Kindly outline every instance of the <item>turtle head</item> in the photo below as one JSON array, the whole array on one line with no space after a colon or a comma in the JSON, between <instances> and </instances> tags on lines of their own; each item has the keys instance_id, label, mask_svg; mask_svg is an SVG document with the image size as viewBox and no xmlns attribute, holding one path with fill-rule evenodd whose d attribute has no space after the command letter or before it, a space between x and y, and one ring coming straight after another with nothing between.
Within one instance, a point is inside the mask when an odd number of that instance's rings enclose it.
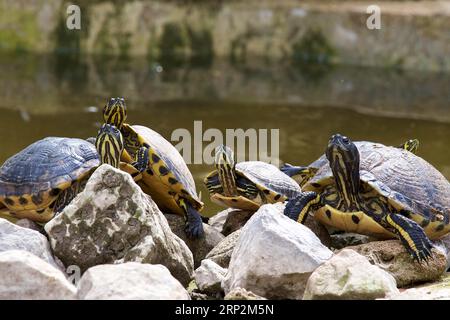
<instances>
[{"instance_id":1,"label":"turtle head","mask_svg":"<svg viewBox=\"0 0 450 320\"><path fill-rule=\"evenodd\" d=\"M407 150L415 154L417 151L419 147L420 143L418 139L410 139L401 145L400 148Z\"/></svg>"},{"instance_id":2,"label":"turtle head","mask_svg":"<svg viewBox=\"0 0 450 320\"><path fill-rule=\"evenodd\" d=\"M233 169L235 164L234 155L233 151L231 149L225 145L220 145L216 147L215 152L215 162L216 168L220 166L225 166L230 168Z\"/></svg>"},{"instance_id":3,"label":"turtle head","mask_svg":"<svg viewBox=\"0 0 450 320\"><path fill-rule=\"evenodd\" d=\"M120 158L124 148L124 144L122 135L120 131L114 126L109 124L103 124L99 131L95 141L95 145L99 155L102 164L108 164L116 168L119 168Z\"/></svg>"},{"instance_id":4,"label":"turtle head","mask_svg":"<svg viewBox=\"0 0 450 320\"><path fill-rule=\"evenodd\" d=\"M112 98L108 100L103 110L103 115L105 123L112 125L121 130L123 124L126 120L127 116L127 110L124 98L119 97L117 98Z\"/></svg>"},{"instance_id":5,"label":"turtle head","mask_svg":"<svg viewBox=\"0 0 450 320\"><path fill-rule=\"evenodd\" d=\"M357 205L358 201L360 178L359 170L360 158L359 152L355 144L347 137L339 134L335 134L329 140L326 152L326 156L328 160L335 179L337 188L343 199L346 203L348 207L353 207Z\"/></svg>"},{"instance_id":6,"label":"turtle head","mask_svg":"<svg viewBox=\"0 0 450 320\"><path fill-rule=\"evenodd\" d=\"M232 196L237 194L236 182L234 153L231 149L225 145L219 145L215 150L215 164L218 174L219 180L223 188L224 196Z\"/></svg>"}]
</instances>

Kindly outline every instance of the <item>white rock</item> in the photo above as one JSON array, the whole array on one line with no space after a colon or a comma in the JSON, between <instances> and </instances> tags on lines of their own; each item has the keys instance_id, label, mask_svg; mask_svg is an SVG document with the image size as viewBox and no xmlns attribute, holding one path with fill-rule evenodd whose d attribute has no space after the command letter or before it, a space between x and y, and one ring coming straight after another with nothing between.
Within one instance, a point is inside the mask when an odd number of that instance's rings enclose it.
<instances>
[{"instance_id":1,"label":"white rock","mask_svg":"<svg viewBox=\"0 0 450 320\"><path fill-rule=\"evenodd\" d=\"M365 257L350 249L343 249L329 260L316 269L308 280L304 296L304 300L319 299L371 299L382 298L389 294L394 294L399 292L394 277L387 272L376 266L371 264Z\"/></svg>"},{"instance_id":2,"label":"white rock","mask_svg":"<svg viewBox=\"0 0 450 320\"><path fill-rule=\"evenodd\" d=\"M63 273L45 261L26 251L22 250L9 250L0 252L0 299L25 300L42 300L47 299L52 300L56 299L63 300L69 300L76 299L76 289L71 283L67 281Z\"/></svg>"},{"instance_id":3,"label":"white rock","mask_svg":"<svg viewBox=\"0 0 450 320\"><path fill-rule=\"evenodd\" d=\"M198 287L202 292L212 293L216 293L221 291L221 283L226 275L227 269L223 268L211 260L206 259L201 262L201 266L195 270L194 275L195 280Z\"/></svg>"},{"instance_id":4,"label":"white rock","mask_svg":"<svg viewBox=\"0 0 450 320\"><path fill-rule=\"evenodd\" d=\"M85 272L78 285L78 299L93 300L189 300L190 297L187 291L180 282L173 277L168 269L162 265L143 264L134 262L112 265L101 265L90 268Z\"/></svg>"},{"instance_id":5,"label":"white rock","mask_svg":"<svg viewBox=\"0 0 450 320\"><path fill-rule=\"evenodd\" d=\"M22 227L14 224L5 219L0 218L0 252L11 250L24 250L29 252L42 259L48 263L58 268L60 267L56 262L51 251L50 246L46 237L37 231Z\"/></svg>"},{"instance_id":6,"label":"white rock","mask_svg":"<svg viewBox=\"0 0 450 320\"><path fill-rule=\"evenodd\" d=\"M193 273L193 255L185 243L171 231L166 219L151 198L142 191L129 175L108 165L102 165L91 176L84 190L58 215L44 227L50 238L54 254L67 266L74 265L78 266L83 272L94 265L123 262L138 262L165 265L177 279L185 285L189 283Z\"/></svg>"},{"instance_id":7,"label":"white rock","mask_svg":"<svg viewBox=\"0 0 450 320\"><path fill-rule=\"evenodd\" d=\"M263 205L252 217L243 228L240 236L232 255L228 271L222 285L226 294L239 287L249 290L258 295L271 299L302 299L306 282L312 272L321 264L332 257L332 252L324 246L310 229L280 214L284 207L281 203L272 205Z\"/></svg>"}]
</instances>

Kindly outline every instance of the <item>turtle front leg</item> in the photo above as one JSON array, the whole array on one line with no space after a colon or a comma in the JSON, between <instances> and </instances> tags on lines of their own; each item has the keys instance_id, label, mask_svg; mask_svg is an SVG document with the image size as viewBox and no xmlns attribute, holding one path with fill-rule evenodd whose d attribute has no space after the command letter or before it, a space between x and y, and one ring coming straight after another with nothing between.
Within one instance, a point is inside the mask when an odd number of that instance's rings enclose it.
<instances>
[{"instance_id":1,"label":"turtle front leg","mask_svg":"<svg viewBox=\"0 0 450 320\"><path fill-rule=\"evenodd\" d=\"M182 207L186 214L186 219L185 232L189 238L201 238L204 234L203 223L202 218L199 212L188 202L181 198L179 201L180 206Z\"/></svg>"},{"instance_id":2,"label":"turtle front leg","mask_svg":"<svg viewBox=\"0 0 450 320\"><path fill-rule=\"evenodd\" d=\"M310 208L319 204L320 200L320 196L315 192L309 191L311 192L303 192L295 198L289 200L285 206L284 215L302 224L305 222Z\"/></svg>"},{"instance_id":3,"label":"turtle front leg","mask_svg":"<svg viewBox=\"0 0 450 320\"><path fill-rule=\"evenodd\" d=\"M431 250L433 246L431 242L422 227L414 221L399 214L395 213L388 213L382 222L382 225L397 235L407 250L417 262L426 261L430 258L432 254Z\"/></svg>"}]
</instances>

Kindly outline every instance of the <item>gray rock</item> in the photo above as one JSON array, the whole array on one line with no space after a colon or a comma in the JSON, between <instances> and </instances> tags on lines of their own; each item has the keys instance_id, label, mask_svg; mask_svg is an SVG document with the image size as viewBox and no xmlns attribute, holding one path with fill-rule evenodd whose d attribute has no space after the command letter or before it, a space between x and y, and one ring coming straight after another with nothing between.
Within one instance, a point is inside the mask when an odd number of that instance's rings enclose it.
<instances>
[{"instance_id":1,"label":"gray rock","mask_svg":"<svg viewBox=\"0 0 450 320\"><path fill-rule=\"evenodd\" d=\"M332 252L324 246L311 230L281 214L284 207L281 203L262 206L252 217L243 228L240 236L232 255L228 271L222 285L226 294L239 287L253 292L258 295L271 299L302 299L307 279L316 268L332 256Z\"/></svg>"},{"instance_id":2,"label":"gray rock","mask_svg":"<svg viewBox=\"0 0 450 320\"><path fill-rule=\"evenodd\" d=\"M202 262L200 267L195 270L194 274L194 278L200 292L212 293L222 292L221 284L226 274L227 270L221 267L217 264L211 260L205 258Z\"/></svg>"},{"instance_id":3,"label":"gray rock","mask_svg":"<svg viewBox=\"0 0 450 320\"><path fill-rule=\"evenodd\" d=\"M331 238L327 228L318 221L312 217L309 217L305 222L305 226L307 227L318 237L322 244L329 248L331 247Z\"/></svg>"},{"instance_id":4,"label":"gray rock","mask_svg":"<svg viewBox=\"0 0 450 320\"><path fill-rule=\"evenodd\" d=\"M16 225L21 227L30 229L38 232L44 234L45 232L43 226L40 225L33 221L26 218L22 218L24 219L20 219L15 222Z\"/></svg>"},{"instance_id":5,"label":"gray rock","mask_svg":"<svg viewBox=\"0 0 450 320\"><path fill-rule=\"evenodd\" d=\"M27 251L19 250L0 251L0 299L23 300L69 300L76 299L76 288L66 280L65 275L59 270L42 259Z\"/></svg>"},{"instance_id":6,"label":"gray rock","mask_svg":"<svg viewBox=\"0 0 450 320\"><path fill-rule=\"evenodd\" d=\"M367 258L373 264L390 273L396 280L398 287L402 287L409 286L416 283L420 283L439 279L446 269L447 261L446 256L439 250L435 248L432 249L433 255L426 263L418 263L414 261L399 240L387 240L383 241L376 241L356 246L346 247L356 251Z\"/></svg>"},{"instance_id":7,"label":"gray rock","mask_svg":"<svg viewBox=\"0 0 450 320\"><path fill-rule=\"evenodd\" d=\"M84 190L58 215L45 226L54 252L66 266L75 265L83 271L96 265L123 262L138 262L165 265L178 280L184 285L188 284L193 272L193 259L192 254L184 242L172 232L165 218L151 198L147 195L135 184L130 175L107 165L102 165L91 176Z\"/></svg>"},{"instance_id":8,"label":"gray rock","mask_svg":"<svg viewBox=\"0 0 450 320\"><path fill-rule=\"evenodd\" d=\"M446 269L448 270L450 267L450 235L447 235L442 238L433 242L433 243L437 249L438 249L446 256L447 262Z\"/></svg>"},{"instance_id":9,"label":"gray rock","mask_svg":"<svg viewBox=\"0 0 450 320\"><path fill-rule=\"evenodd\" d=\"M42 259L53 266L58 268L62 267L55 261L48 241L46 237L37 231L22 227L14 224L4 219L0 218L0 252L11 250L24 250L29 252Z\"/></svg>"},{"instance_id":10,"label":"gray rock","mask_svg":"<svg viewBox=\"0 0 450 320\"><path fill-rule=\"evenodd\" d=\"M378 267L373 265L363 256L350 249L344 249L317 268L310 277L307 284L303 299L308 300L341 299L352 300L371 299L382 298L389 294L395 294L399 292L396 286L395 280L390 274Z\"/></svg>"},{"instance_id":11,"label":"gray rock","mask_svg":"<svg viewBox=\"0 0 450 320\"><path fill-rule=\"evenodd\" d=\"M331 235L331 247L335 249L342 249L348 246L352 246L357 245L368 243L375 240L370 237L365 235L354 233L343 233L341 234L335 234Z\"/></svg>"},{"instance_id":12,"label":"gray rock","mask_svg":"<svg viewBox=\"0 0 450 320\"><path fill-rule=\"evenodd\" d=\"M438 281L434 283L424 285L419 287L407 289L400 293L389 295L386 299L399 300L450 300L450 277L447 273L443 278Z\"/></svg>"},{"instance_id":13,"label":"gray rock","mask_svg":"<svg viewBox=\"0 0 450 320\"><path fill-rule=\"evenodd\" d=\"M194 268L200 267L201 262L206 256L224 237L223 235L214 228L206 224L203 224L204 232L205 232L203 238L193 239L187 237L185 231L185 220L182 216L174 214L165 214L165 216L173 233L174 233L185 242L191 251L193 255L194 261Z\"/></svg>"},{"instance_id":14,"label":"gray rock","mask_svg":"<svg viewBox=\"0 0 450 320\"><path fill-rule=\"evenodd\" d=\"M234 210L229 211L225 222L223 225L222 232L225 236L227 236L232 233L242 228L251 217L254 213L253 211L249 211L239 210L234 209Z\"/></svg>"},{"instance_id":15,"label":"gray rock","mask_svg":"<svg viewBox=\"0 0 450 320\"><path fill-rule=\"evenodd\" d=\"M250 291L247 291L246 289L238 287L239 288L235 288L227 294L224 298L224 300L268 300L265 298L257 295Z\"/></svg>"},{"instance_id":16,"label":"gray rock","mask_svg":"<svg viewBox=\"0 0 450 320\"><path fill-rule=\"evenodd\" d=\"M100 265L90 268L85 272L78 285L78 298L85 300L187 300L191 300L187 291L180 282L173 277L168 269L162 265L143 264L134 262L111 265Z\"/></svg>"},{"instance_id":17,"label":"gray rock","mask_svg":"<svg viewBox=\"0 0 450 320\"><path fill-rule=\"evenodd\" d=\"M207 254L206 259L209 259L213 261L223 268L228 268L232 253L241 233L241 228L229 235L225 238L215 247Z\"/></svg>"},{"instance_id":18,"label":"gray rock","mask_svg":"<svg viewBox=\"0 0 450 320\"><path fill-rule=\"evenodd\" d=\"M233 211L235 209L230 208L220 212L209 218L208 223L211 227L215 228L217 231L222 232L223 228L223 226L227 218L229 212Z\"/></svg>"}]
</instances>

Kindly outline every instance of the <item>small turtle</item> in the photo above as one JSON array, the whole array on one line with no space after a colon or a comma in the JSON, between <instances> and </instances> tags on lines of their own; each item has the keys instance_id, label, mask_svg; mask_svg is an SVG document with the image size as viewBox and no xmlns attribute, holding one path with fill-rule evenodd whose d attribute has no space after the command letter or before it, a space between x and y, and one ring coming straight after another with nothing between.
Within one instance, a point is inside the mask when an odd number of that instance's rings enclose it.
<instances>
[{"instance_id":1,"label":"small turtle","mask_svg":"<svg viewBox=\"0 0 450 320\"><path fill-rule=\"evenodd\" d=\"M251 161L235 163L233 152L229 147L223 145L217 147L215 153L215 161L216 169L205 178L204 182L210 194L211 200L216 203L225 206L244 210L255 211L263 204L270 203L283 202L288 199L295 198L301 194L301 189L295 181L285 174L280 171L276 166L260 161Z\"/></svg>"},{"instance_id":2,"label":"small turtle","mask_svg":"<svg viewBox=\"0 0 450 320\"><path fill-rule=\"evenodd\" d=\"M321 157L306 167L300 166L295 166L288 163L285 164L279 169L283 172L298 182L301 187L305 185L323 166L328 166L328 161L324 153ZM354 142L358 149L360 153L360 157L363 159L371 154L371 146L370 142L361 141L359 142ZM419 146L419 139L411 139L398 146L398 148L406 150L416 154Z\"/></svg>"},{"instance_id":3,"label":"small turtle","mask_svg":"<svg viewBox=\"0 0 450 320\"><path fill-rule=\"evenodd\" d=\"M148 193L162 211L180 214L186 217L186 232L189 237L200 237L204 234L202 218L199 212L203 209L203 203L197 194L195 183L192 175L182 157L175 147L158 133L146 127L138 125L130 125L126 123L127 111L124 98L111 98L106 104L103 111L104 122L119 128L124 140L124 149L120 156L121 161L132 165L123 168L134 177L144 192ZM101 151L101 158L108 153ZM119 154L114 154L116 161Z\"/></svg>"},{"instance_id":4,"label":"small turtle","mask_svg":"<svg viewBox=\"0 0 450 320\"><path fill-rule=\"evenodd\" d=\"M48 222L68 204L84 187L89 177L101 163L108 163L118 168L120 166L125 170L131 170L128 163L119 163L112 157L101 162L97 149L92 143L82 139L58 137L47 137L30 145L15 155L6 160L0 168L0 214L14 218L25 218L42 223ZM116 153L123 149L123 141L119 131L111 126L105 125L100 129L96 144L101 145L111 153Z\"/></svg>"},{"instance_id":5,"label":"small turtle","mask_svg":"<svg viewBox=\"0 0 450 320\"><path fill-rule=\"evenodd\" d=\"M414 259L418 261L427 260L431 255L432 244L429 239L438 239L449 232L450 184L445 177L430 164L421 158L406 150L370 142L353 143L348 137L337 134L330 138L326 152L327 165L320 166L316 174L304 185L302 195L286 204L285 214L303 224L310 210L322 224L346 231L370 235L381 238L398 237Z\"/></svg>"}]
</instances>

